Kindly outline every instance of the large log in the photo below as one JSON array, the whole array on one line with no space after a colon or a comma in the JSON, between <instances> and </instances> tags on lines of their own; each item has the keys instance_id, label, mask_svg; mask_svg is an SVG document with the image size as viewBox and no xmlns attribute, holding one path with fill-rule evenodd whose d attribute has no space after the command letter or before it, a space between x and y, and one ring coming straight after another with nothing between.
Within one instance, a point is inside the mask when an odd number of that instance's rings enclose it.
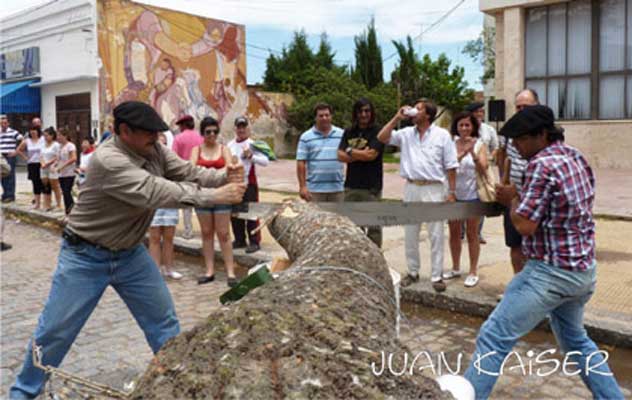
<instances>
[{"instance_id":1,"label":"large log","mask_svg":"<svg viewBox=\"0 0 632 400\"><path fill-rule=\"evenodd\" d=\"M344 217L322 211L313 205L294 203L284 214L277 216L268 227L293 262L292 266L277 279L253 291L240 301L211 314L205 322L169 341L157 355L140 380L131 398L137 399L210 398L277 399L285 398L296 399L318 398L331 399L407 399L452 398L440 390L433 380L418 375L397 377L386 372L377 377L372 371L371 364L381 365L381 351L401 354L409 350L395 338L395 307L393 301L393 288L386 261L380 251L354 224ZM326 267L353 269L356 273Z\"/></svg>"}]
</instances>

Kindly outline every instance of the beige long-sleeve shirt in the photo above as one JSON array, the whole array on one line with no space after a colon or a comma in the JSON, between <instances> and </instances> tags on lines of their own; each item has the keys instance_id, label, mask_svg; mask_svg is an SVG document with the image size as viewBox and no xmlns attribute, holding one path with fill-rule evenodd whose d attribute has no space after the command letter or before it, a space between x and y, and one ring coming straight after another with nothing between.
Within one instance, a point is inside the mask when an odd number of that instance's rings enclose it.
<instances>
[{"instance_id":1,"label":"beige long-sleeve shirt","mask_svg":"<svg viewBox=\"0 0 632 400\"><path fill-rule=\"evenodd\" d=\"M173 151L157 143L151 156L143 157L134 152L115 134L112 139L102 144L93 155L86 173L86 178L69 218L68 226L74 233L95 244L114 250L128 249L140 243L150 225L155 209L162 208L207 207L216 203L216 189L210 188L220 186L226 182L226 172L193 166L190 162L180 159Z\"/></svg>"}]
</instances>

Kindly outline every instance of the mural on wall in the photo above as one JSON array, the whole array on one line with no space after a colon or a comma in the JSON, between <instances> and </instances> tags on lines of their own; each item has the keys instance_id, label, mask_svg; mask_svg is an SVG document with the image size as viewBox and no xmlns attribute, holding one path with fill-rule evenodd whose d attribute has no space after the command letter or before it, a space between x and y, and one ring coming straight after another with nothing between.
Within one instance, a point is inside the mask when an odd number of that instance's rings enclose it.
<instances>
[{"instance_id":1,"label":"mural on wall","mask_svg":"<svg viewBox=\"0 0 632 400\"><path fill-rule=\"evenodd\" d=\"M127 100L138 100L146 102L155 107L171 127L181 115L190 114L198 121L207 116L217 118L224 127L232 126L234 118L247 112L250 97L246 82L245 31L244 26L222 21L200 17L123 0L98 0L99 26L99 53L102 64L101 76L102 110L108 116L116 105Z\"/></svg>"}]
</instances>

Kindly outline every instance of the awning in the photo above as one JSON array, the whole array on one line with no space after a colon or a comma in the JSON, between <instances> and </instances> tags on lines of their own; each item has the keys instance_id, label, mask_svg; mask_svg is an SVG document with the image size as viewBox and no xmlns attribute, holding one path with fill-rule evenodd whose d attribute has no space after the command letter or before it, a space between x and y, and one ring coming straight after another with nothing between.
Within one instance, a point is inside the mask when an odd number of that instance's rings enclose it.
<instances>
[{"instance_id":1,"label":"awning","mask_svg":"<svg viewBox=\"0 0 632 400\"><path fill-rule=\"evenodd\" d=\"M0 84L0 95L1 101L0 114L19 113L40 113L41 101L39 88L32 88L28 86L40 80L31 79L33 80L27 80Z\"/></svg>"}]
</instances>

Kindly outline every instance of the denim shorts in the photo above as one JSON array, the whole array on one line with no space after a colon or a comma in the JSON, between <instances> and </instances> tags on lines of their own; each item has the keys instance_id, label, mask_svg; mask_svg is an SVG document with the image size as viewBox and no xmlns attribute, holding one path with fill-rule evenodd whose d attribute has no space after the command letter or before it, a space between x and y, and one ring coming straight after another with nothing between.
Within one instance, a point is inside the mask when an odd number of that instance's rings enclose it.
<instances>
[{"instance_id":1,"label":"denim shorts","mask_svg":"<svg viewBox=\"0 0 632 400\"><path fill-rule=\"evenodd\" d=\"M230 214L232 210L232 205L220 204L219 205L215 205L211 207L199 208L195 208L196 213L199 215L226 214Z\"/></svg>"}]
</instances>

